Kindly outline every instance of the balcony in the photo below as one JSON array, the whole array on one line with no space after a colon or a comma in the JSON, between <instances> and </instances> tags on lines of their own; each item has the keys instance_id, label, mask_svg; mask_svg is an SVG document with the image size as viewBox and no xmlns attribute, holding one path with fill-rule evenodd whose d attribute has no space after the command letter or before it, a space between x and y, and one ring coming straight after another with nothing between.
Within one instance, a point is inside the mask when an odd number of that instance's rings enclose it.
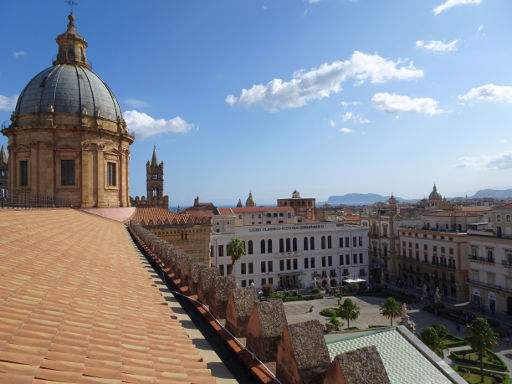
<instances>
[{"instance_id":1,"label":"balcony","mask_svg":"<svg viewBox=\"0 0 512 384\"><path fill-rule=\"evenodd\" d=\"M502 265L506 266L504 267L512 268L512 261L507 260L503 260L502 263Z\"/></svg>"},{"instance_id":2,"label":"balcony","mask_svg":"<svg viewBox=\"0 0 512 384\"><path fill-rule=\"evenodd\" d=\"M472 261L474 261L486 264L493 264L495 263L494 258L482 257L477 256L473 255L469 255L469 259Z\"/></svg>"},{"instance_id":3,"label":"balcony","mask_svg":"<svg viewBox=\"0 0 512 384\"><path fill-rule=\"evenodd\" d=\"M479 281L470 279L468 279L468 283L477 286L485 288L491 289L508 293L512 293L512 288L507 288L497 285L489 283Z\"/></svg>"}]
</instances>

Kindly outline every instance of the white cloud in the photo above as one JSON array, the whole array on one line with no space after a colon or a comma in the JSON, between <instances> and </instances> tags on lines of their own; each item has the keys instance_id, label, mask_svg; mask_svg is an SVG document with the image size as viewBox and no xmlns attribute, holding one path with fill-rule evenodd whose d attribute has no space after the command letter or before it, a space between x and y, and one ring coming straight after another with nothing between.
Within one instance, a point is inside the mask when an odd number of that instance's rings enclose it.
<instances>
[{"instance_id":1,"label":"white cloud","mask_svg":"<svg viewBox=\"0 0 512 384\"><path fill-rule=\"evenodd\" d=\"M459 40L455 40L449 43L445 43L441 41L433 40L428 41L430 42L426 42L422 40L418 40L417 42L416 40L416 47L418 48L422 48L426 50L437 52L448 52L456 50L456 45Z\"/></svg>"},{"instance_id":2,"label":"white cloud","mask_svg":"<svg viewBox=\"0 0 512 384\"><path fill-rule=\"evenodd\" d=\"M472 4L477 5L481 4L481 0L446 0L444 3L438 6L433 9L433 14L438 15L444 11L450 8L461 5L468 5Z\"/></svg>"},{"instance_id":3,"label":"white cloud","mask_svg":"<svg viewBox=\"0 0 512 384\"><path fill-rule=\"evenodd\" d=\"M370 121L360 114L355 114L351 112L347 112L343 115L342 120L342 122L346 122L351 121L355 123L361 124L365 124L370 123Z\"/></svg>"},{"instance_id":4,"label":"white cloud","mask_svg":"<svg viewBox=\"0 0 512 384\"><path fill-rule=\"evenodd\" d=\"M336 126L336 122L334 120L330 120L329 123L331 127L335 127Z\"/></svg>"},{"instance_id":5,"label":"white cloud","mask_svg":"<svg viewBox=\"0 0 512 384\"><path fill-rule=\"evenodd\" d=\"M347 128L341 128L340 127L339 132L344 133L352 133L355 132L351 129Z\"/></svg>"},{"instance_id":6,"label":"white cloud","mask_svg":"<svg viewBox=\"0 0 512 384\"><path fill-rule=\"evenodd\" d=\"M261 5L263 6L261 7L263 10L267 10L269 8L265 5Z\"/></svg>"},{"instance_id":7,"label":"white cloud","mask_svg":"<svg viewBox=\"0 0 512 384\"><path fill-rule=\"evenodd\" d=\"M351 102L341 101L341 103L340 103L342 107L355 106L360 105L360 102L356 101Z\"/></svg>"},{"instance_id":8,"label":"white cloud","mask_svg":"<svg viewBox=\"0 0 512 384\"><path fill-rule=\"evenodd\" d=\"M431 115L436 115L445 111L437 108L438 103L439 102L431 98L411 98L408 96L386 93L376 93L372 98L373 105L376 109L390 113L421 113Z\"/></svg>"},{"instance_id":9,"label":"white cloud","mask_svg":"<svg viewBox=\"0 0 512 384\"><path fill-rule=\"evenodd\" d=\"M228 95L225 100L228 104L233 105L249 106L258 105L269 111L276 111L280 109L301 107L313 100L328 97L333 93L341 92L341 84L349 78L356 78L358 85L368 81L372 83L382 83L392 80L409 80L423 77L423 71L415 68L412 61L406 66L402 60L394 61L388 60L376 54L366 54L355 50L350 59L343 61L336 61L332 63L325 63L308 71L301 70L294 73L291 81L284 81L278 78L273 79L266 84L257 84L248 89L242 89L240 96Z\"/></svg>"},{"instance_id":10,"label":"white cloud","mask_svg":"<svg viewBox=\"0 0 512 384\"><path fill-rule=\"evenodd\" d=\"M156 119L144 113L139 112L135 110L124 111L123 115L127 125L127 127L130 132L134 132L136 136L144 138L163 133L186 133L195 128L194 124L188 123L179 116L173 118L169 120L161 119Z\"/></svg>"},{"instance_id":11,"label":"white cloud","mask_svg":"<svg viewBox=\"0 0 512 384\"><path fill-rule=\"evenodd\" d=\"M0 111L5 111L10 112L15 109L16 104L18 97L18 95L14 95L10 97L0 95Z\"/></svg>"},{"instance_id":12,"label":"white cloud","mask_svg":"<svg viewBox=\"0 0 512 384\"><path fill-rule=\"evenodd\" d=\"M512 104L512 86L502 86L491 84L487 84L476 88L473 88L464 95L459 95L458 98L465 101L472 102L502 102Z\"/></svg>"},{"instance_id":13,"label":"white cloud","mask_svg":"<svg viewBox=\"0 0 512 384\"><path fill-rule=\"evenodd\" d=\"M469 168L483 170L497 170L512 169L512 151L505 151L499 154L493 155L470 156L462 157L456 165L457 167L462 168Z\"/></svg>"},{"instance_id":14,"label":"white cloud","mask_svg":"<svg viewBox=\"0 0 512 384\"><path fill-rule=\"evenodd\" d=\"M149 104L146 101L134 98L129 98L124 100L124 103L134 108L143 108L148 107Z\"/></svg>"},{"instance_id":15,"label":"white cloud","mask_svg":"<svg viewBox=\"0 0 512 384\"><path fill-rule=\"evenodd\" d=\"M478 35L479 34L483 32L484 30L484 26L482 25L480 25L477 30Z\"/></svg>"},{"instance_id":16,"label":"white cloud","mask_svg":"<svg viewBox=\"0 0 512 384\"><path fill-rule=\"evenodd\" d=\"M24 51L22 50L20 51L15 51L13 54L14 57L26 56L28 54Z\"/></svg>"}]
</instances>

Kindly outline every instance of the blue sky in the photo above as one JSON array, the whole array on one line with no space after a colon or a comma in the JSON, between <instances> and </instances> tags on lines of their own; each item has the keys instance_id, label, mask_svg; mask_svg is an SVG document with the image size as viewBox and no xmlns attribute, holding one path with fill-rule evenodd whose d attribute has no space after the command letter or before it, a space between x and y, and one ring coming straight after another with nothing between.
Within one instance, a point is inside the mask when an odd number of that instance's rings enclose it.
<instances>
[{"instance_id":1,"label":"blue sky","mask_svg":"<svg viewBox=\"0 0 512 384\"><path fill-rule=\"evenodd\" d=\"M74 11L78 31L89 43L87 55L94 71L114 90L130 128L136 132L136 142L131 146L130 195L145 195L145 164L156 144L158 157L165 162L165 191L172 205L191 205L194 197L220 204L234 204L251 190L258 204L272 203L298 189L302 195L324 201L328 196L356 192L393 193L406 199L427 196L434 181L443 195L458 196L484 188L512 188L512 22L511 0L316 0L117 1L82 0ZM54 37L65 31L69 9L63 1L19 1L0 2L2 15L0 53L0 121L8 120L17 95L34 75L49 66L58 49Z\"/></svg>"}]
</instances>

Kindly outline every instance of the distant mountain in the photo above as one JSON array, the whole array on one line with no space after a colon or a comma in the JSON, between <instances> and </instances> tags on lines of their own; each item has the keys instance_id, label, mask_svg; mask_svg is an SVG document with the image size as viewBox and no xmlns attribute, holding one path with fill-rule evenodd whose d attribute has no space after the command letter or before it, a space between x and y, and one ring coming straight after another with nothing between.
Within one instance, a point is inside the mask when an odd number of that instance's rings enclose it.
<instances>
[{"instance_id":1,"label":"distant mountain","mask_svg":"<svg viewBox=\"0 0 512 384\"><path fill-rule=\"evenodd\" d=\"M489 189L484 189L476 192L471 198L490 198L501 199L512 198L512 189L501 190Z\"/></svg>"},{"instance_id":2,"label":"distant mountain","mask_svg":"<svg viewBox=\"0 0 512 384\"><path fill-rule=\"evenodd\" d=\"M384 202L388 200L391 196L384 196L379 194L371 193L361 194L363 193L351 193L341 196L330 196L326 202L318 202L318 207L326 203L334 206L342 204L345 205L369 205L373 204L377 202ZM400 202L417 202L419 199L407 200L403 199L399 197L394 197Z\"/></svg>"}]
</instances>

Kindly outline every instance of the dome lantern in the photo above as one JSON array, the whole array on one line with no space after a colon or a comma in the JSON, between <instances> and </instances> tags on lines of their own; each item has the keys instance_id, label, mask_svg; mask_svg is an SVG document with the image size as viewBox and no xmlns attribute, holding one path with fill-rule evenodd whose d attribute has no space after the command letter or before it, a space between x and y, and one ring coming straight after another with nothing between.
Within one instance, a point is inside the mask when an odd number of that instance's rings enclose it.
<instances>
[{"instance_id":1,"label":"dome lantern","mask_svg":"<svg viewBox=\"0 0 512 384\"><path fill-rule=\"evenodd\" d=\"M53 65L62 64L80 65L88 69L91 69L87 62L85 51L88 46L87 42L77 33L75 24L74 23L75 17L71 12L68 16L69 22L67 26L67 31L57 36L56 41L59 47L57 58L53 63Z\"/></svg>"}]
</instances>

